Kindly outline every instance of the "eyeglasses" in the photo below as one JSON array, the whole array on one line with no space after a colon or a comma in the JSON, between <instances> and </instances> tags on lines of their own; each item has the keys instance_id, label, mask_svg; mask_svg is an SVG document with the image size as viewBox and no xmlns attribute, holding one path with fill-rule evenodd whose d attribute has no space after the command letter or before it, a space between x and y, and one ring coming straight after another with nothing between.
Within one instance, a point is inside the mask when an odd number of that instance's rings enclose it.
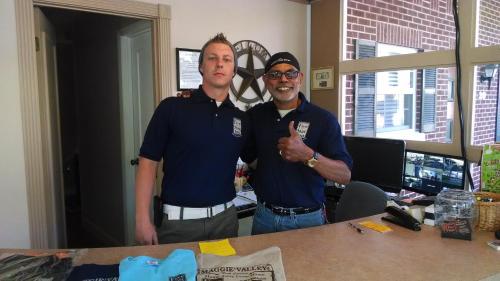
<instances>
[{"instance_id":1,"label":"eyeglasses","mask_svg":"<svg viewBox=\"0 0 500 281\"><path fill-rule=\"evenodd\" d=\"M297 78L300 72L298 71L289 71L285 72L273 71L274 72L269 72L266 74L265 74L267 78L274 80L281 79L283 75L288 79L293 79Z\"/></svg>"}]
</instances>

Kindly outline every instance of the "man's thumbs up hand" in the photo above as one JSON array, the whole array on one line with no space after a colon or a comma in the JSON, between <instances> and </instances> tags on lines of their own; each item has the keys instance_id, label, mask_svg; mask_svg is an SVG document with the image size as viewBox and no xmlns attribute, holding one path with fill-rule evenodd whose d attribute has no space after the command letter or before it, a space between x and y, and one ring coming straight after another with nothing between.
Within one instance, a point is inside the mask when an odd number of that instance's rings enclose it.
<instances>
[{"instance_id":1,"label":"man's thumbs up hand","mask_svg":"<svg viewBox=\"0 0 500 281\"><path fill-rule=\"evenodd\" d=\"M301 137L294 127L294 121L289 122L289 129L290 137L283 137L279 139L277 147L282 158L288 161L293 162L304 162L311 158L314 151L308 147L308 146L304 144Z\"/></svg>"},{"instance_id":2,"label":"man's thumbs up hand","mask_svg":"<svg viewBox=\"0 0 500 281\"><path fill-rule=\"evenodd\" d=\"M290 137L299 137L300 139L300 136L294 127L294 121L292 121L289 123L289 127Z\"/></svg>"}]
</instances>

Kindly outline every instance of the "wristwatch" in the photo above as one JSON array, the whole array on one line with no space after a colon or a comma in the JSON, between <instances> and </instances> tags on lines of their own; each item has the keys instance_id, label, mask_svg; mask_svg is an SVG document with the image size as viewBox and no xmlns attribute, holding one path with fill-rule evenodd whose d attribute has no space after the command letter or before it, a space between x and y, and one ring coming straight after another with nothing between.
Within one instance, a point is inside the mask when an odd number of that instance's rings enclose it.
<instances>
[{"instance_id":1,"label":"wristwatch","mask_svg":"<svg viewBox=\"0 0 500 281\"><path fill-rule=\"evenodd\" d=\"M304 164L312 168L316 165L318 161L319 153L315 151L314 151L311 159L307 160Z\"/></svg>"}]
</instances>

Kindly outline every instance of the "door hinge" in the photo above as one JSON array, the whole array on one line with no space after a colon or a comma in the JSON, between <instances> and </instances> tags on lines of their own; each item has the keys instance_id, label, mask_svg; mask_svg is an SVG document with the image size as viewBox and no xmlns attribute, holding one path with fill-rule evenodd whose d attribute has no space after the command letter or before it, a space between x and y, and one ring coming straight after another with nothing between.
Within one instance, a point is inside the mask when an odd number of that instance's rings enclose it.
<instances>
[{"instance_id":1,"label":"door hinge","mask_svg":"<svg viewBox=\"0 0 500 281\"><path fill-rule=\"evenodd\" d=\"M134 165L138 165L139 163L139 158L134 158L136 159L132 159L130 162L130 164L134 166Z\"/></svg>"},{"instance_id":2,"label":"door hinge","mask_svg":"<svg viewBox=\"0 0 500 281\"><path fill-rule=\"evenodd\" d=\"M38 37L35 37L35 43L36 51L39 51L40 50L39 39Z\"/></svg>"}]
</instances>

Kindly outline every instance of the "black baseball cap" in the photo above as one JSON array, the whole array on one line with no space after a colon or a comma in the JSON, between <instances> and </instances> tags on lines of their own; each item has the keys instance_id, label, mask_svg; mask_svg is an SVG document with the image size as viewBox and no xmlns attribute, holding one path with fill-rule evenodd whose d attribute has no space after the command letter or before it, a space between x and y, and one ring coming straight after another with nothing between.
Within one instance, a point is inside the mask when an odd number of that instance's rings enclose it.
<instances>
[{"instance_id":1,"label":"black baseball cap","mask_svg":"<svg viewBox=\"0 0 500 281\"><path fill-rule=\"evenodd\" d=\"M283 63L288 64L293 66L298 70L300 71L300 66L298 60L291 53L287 52L280 52L271 56L271 57L267 62L265 66L265 73L266 73L275 65Z\"/></svg>"}]
</instances>

